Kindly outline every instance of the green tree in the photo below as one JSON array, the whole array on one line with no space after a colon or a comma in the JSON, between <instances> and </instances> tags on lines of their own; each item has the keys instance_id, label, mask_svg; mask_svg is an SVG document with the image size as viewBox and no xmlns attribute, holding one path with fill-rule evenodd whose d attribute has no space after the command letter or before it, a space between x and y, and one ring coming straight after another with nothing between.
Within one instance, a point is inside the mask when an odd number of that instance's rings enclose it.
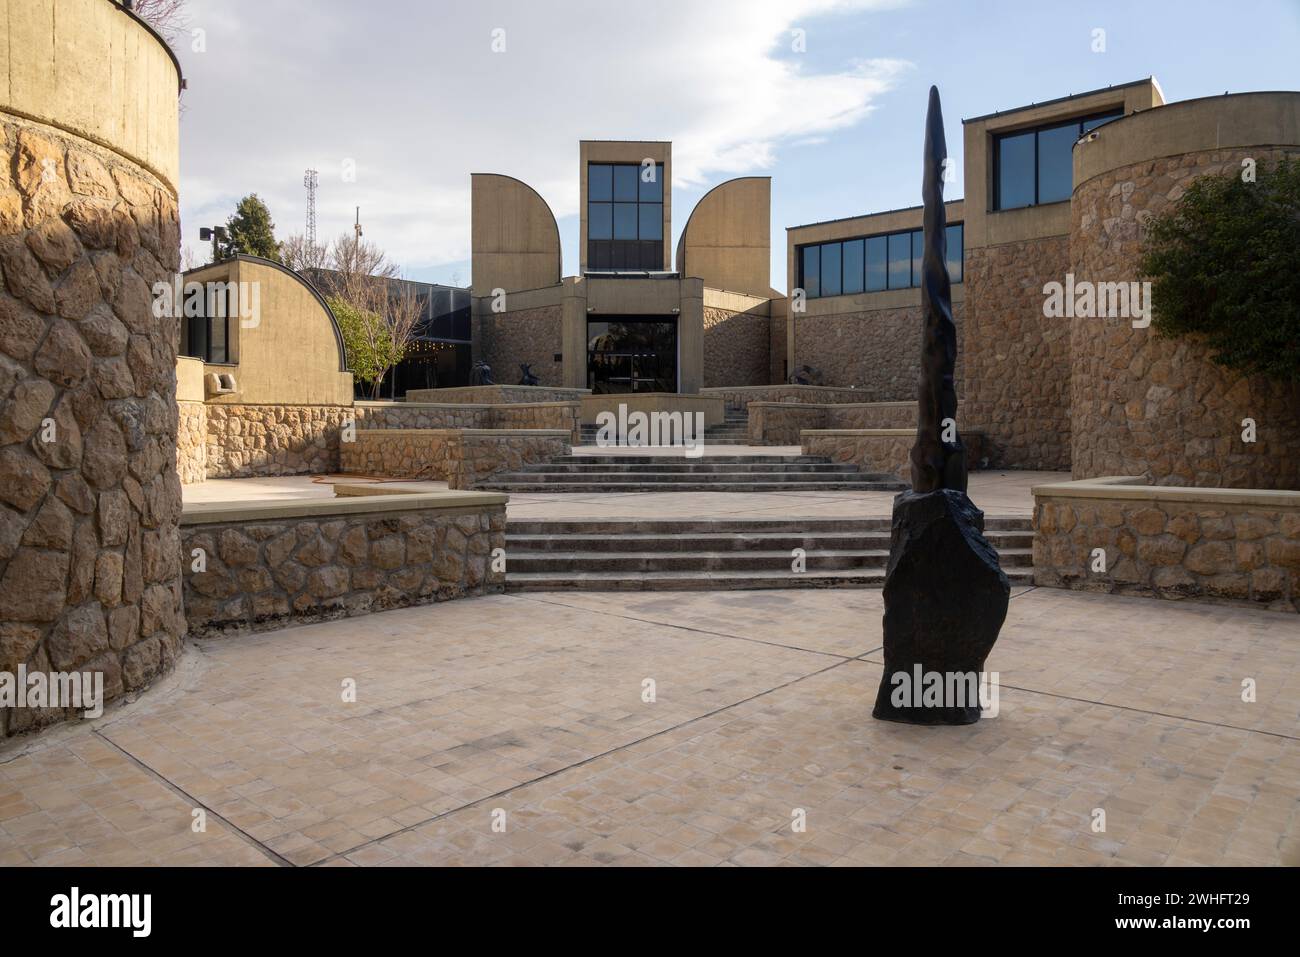
<instances>
[{"instance_id":1,"label":"green tree","mask_svg":"<svg viewBox=\"0 0 1300 957\"><path fill-rule=\"evenodd\" d=\"M404 358L405 346L395 341L389 322L379 312L358 307L340 296L329 296L327 301L339 324L343 338L349 366L356 381L366 384L373 399L377 398L386 371Z\"/></svg>"},{"instance_id":2,"label":"green tree","mask_svg":"<svg viewBox=\"0 0 1300 957\"><path fill-rule=\"evenodd\" d=\"M1162 338L1191 336L1207 345L1213 362L1248 375L1261 375L1282 381L1300 380L1300 160L1285 158L1275 163L1244 166L1239 170L1196 178L1171 207L1148 223L1140 270L1152 283L1153 327Z\"/></svg>"},{"instance_id":3,"label":"green tree","mask_svg":"<svg viewBox=\"0 0 1300 957\"><path fill-rule=\"evenodd\" d=\"M274 225L267 207L256 194L251 194L240 200L235 213L226 221L228 237L219 250L223 258L240 253L257 256L279 262L281 258L280 247L274 236Z\"/></svg>"}]
</instances>

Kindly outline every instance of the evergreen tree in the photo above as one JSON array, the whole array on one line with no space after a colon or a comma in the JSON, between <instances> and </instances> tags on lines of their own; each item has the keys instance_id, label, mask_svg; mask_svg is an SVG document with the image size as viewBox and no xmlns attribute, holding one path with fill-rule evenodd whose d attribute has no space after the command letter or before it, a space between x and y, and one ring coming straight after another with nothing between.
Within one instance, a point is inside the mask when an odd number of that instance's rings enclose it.
<instances>
[{"instance_id":1,"label":"evergreen tree","mask_svg":"<svg viewBox=\"0 0 1300 957\"><path fill-rule=\"evenodd\" d=\"M227 220L228 239L220 247L221 258L225 258L240 253L257 256L279 262L281 258L280 247L274 236L274 226L268 208L256 194L250 194L239 201L235 214Z\"/></svg>"}]
</instances>

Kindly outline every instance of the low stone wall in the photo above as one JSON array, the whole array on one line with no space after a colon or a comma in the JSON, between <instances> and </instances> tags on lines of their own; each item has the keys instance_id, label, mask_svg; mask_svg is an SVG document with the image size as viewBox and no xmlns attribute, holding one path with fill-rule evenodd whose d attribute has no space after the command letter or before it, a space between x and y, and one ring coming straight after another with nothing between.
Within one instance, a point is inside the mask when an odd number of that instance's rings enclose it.
<instances>
[{"instance_id":1,"label":"low stone wall","mask_svg":"<svg viewBox=\"0 0 1300 957\"><path fill-rule=\"evenodd\" d=\"M237 632L271 630L293 623L319 621L503 590L505 571L492 571L491 552L505 546L505 495L489 493L433 493L338 499L187 506L181 520L181 539L185 557L184 608L190 634L202 638ZM196 548L205 565L195 572Z\"/></svg>"},{"instance_id":2,"label":"low stone wall","mask_svg":"<svg viewBox=\"0 0 1300 957\"><path fill-rule=\"evenodd\" d=\"M337 470L339 437L342 426L354 417L354 408L346 406L249 405L210 403L206 406L207 424L207 453L206 474L208 478L235 478L328 473Z\"/></svg>"},{"instance_id":3,"label":"low stone wall","mask_svg":"<svg viewBox=\"0 0 1300 957\"><path fill-rule=\"evenodd\" d=\"M775 384L756 386L735 386L700 389L700 395L723 397L727 409L743 410L752 402L852 403L859 403L871 398L859 389L787 384Z\"/></svg>"},{"instance_id":4,"label":"low stone wall","mask_svg":"<svg viewBox=\"0 0 1300 957\"><path fill-rule=\"evenodd\" d=\"M877 403L808 403L756 401L749 404L749 442L754 445L799 445L801 431L808 429L870 429L915 428L916 401Z\"/></svg>"},{"instance_id":5,"label":"low stone wall","mask_svg":"<svg viewBox=\"0 0 1300 957\"><path fill-rule=\"evenodd\" d=\"M1288 611L1300 610L1300 492L1147 486L1144 477L1120 476L1035 487L1034 577L1037 585L1113 593L1216 600L1249 601Z\"/></svg>"},{"instance_id":6,"label":"low stone wall","mask_svg":"<svg viewBox=\"0 0 1300 957\"><path fill-rule=\"evenodd\" d=\"M526 464L549 461L553 457L566 454L570 450L571 435L565 430L385 429L381 430L357 430L355 441L343 444L342 469L344 473L398 478L444 480L453 489L468 489L495 473L516 470Z\"/></svg>"},{"instance_id":7,"label":"low stone wall","mask_svg":"<svg viewBox=\"0 0 1300 957\"><path fill-rule=\"evenodd\" d=\"M803 454L825 456L835 462L856 464L862 472L885 475L904 480L910 477L910 452L916 440L915 428L905 429L865 429L803 430L800 443ZM967 468L972 471L980 467L984 443L982 434L971 432L960 434L966 452Z\"/></svg>"},{"instance_id":8,"label":"low stone wall","mask_svg":"<svg viewBox=\"0 0 1300 957\"><path fill-rule=\"evenodd\" d=\"M191 484L204 481L207 476L207 422L206 407L204 402L178 401L177 460L177 470L182 484Z\"/></svg>"},{"instance_id":9,"label":"low stone wall","mask_svg":"<svg viewBox=\"0 0 1300 957\"><path fill-rule=\"evenodd\" d=\"M580 433L581 401L575 398L560 401L511 402L470 404L466 403L360 402L355 405L357 428L378 429L561 429L569 431L574 441L578 440Z\"/></svg>"},{"instance_id":10,"label":"low stone wall","mask_svg":"<svg viewBox=\"0 0 1300 957\"><path fill-rule=\"evenodd\" d=\"M484 404L529 403L579 400L584 396L592 394L590 390L552 387L495 384L495 385L455 387L409 391L404 395L407 403L459 403Z\"/></svg>"}]
</instances>

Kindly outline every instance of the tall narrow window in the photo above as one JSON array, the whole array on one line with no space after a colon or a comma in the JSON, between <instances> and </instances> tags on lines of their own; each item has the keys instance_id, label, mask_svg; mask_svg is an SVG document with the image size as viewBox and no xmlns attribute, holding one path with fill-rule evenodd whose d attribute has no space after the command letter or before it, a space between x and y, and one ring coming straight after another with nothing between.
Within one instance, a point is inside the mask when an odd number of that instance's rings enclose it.
<instances>
[{"instance_id":1,"label":"tall narrow window","mask_svg":"<svg viewBox=\"0 0 1300 957\"><path fill-rule=\"evenodd\" d=\"M858 239L842 243L842 292L846 295L861 293L864 288L864 254L865 240Z\"/></svg>"},{"instance_id":2,"label":"tall narrow window","mask_svg":"<svg viewBox=\"0 0 1300 957\"><path fill-rule=\"evenodd\" d=\"M802 276L802 286L808 298L815 298L821 296L820 277L820 247L815 245L803 247Z\"/></svg>"},{"instance_id":3,"label":"tall narrow window","mask_svg":"<svg viewBox=\"0 0 1300 957\"><path fill-rule=\"evenodd\" d=\"M663 164L588 164L587 241L587 268L593 270L662 270L664 252L663 203L664 195Z\"/></svg>"}]
</instances>

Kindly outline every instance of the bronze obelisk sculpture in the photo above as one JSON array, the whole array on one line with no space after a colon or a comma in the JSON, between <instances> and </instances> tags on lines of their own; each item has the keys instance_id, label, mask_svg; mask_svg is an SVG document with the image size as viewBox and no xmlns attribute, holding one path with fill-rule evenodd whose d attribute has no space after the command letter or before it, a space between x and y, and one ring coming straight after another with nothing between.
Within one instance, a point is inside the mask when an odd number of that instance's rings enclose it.
<instances>
[{"instance_id":1,"label":"bronze obelisk sculpture","mask_svg":"<svg viewBox=\"0 0 1300 957\"><path fill-rule=\"evenodd\" d=\"M997 637L1008 608L1010 586L995 551L983 535L983 513L968 499L965 453L957 427L957 401L954 377L957 345L946 260L946 221L943 199L946 147L938 90L931 86L926 124L923 179L924 243L921 292L923 331L916 442L910 454L912 490L899 494L894 500L890 555L884 588L884 670L873 714L875 718L921 724L968 724L980 720L979 694L985 660Z\"/></svg>"}]
</instances>

